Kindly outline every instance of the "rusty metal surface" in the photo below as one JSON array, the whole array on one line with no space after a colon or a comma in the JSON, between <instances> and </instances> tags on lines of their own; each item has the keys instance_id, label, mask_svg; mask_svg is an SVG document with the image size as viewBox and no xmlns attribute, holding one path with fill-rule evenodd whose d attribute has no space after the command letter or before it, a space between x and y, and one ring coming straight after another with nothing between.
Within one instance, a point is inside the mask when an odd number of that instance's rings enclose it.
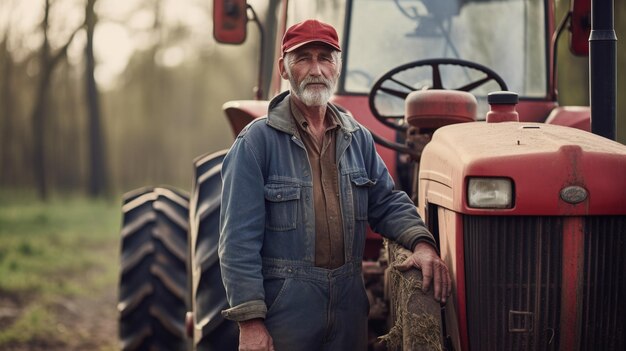
<instances>
[{"instance_id":1,"label":"rusty metal surface","mask_svg":"<svg viewBox=\"0 0 626 351\"><path fill-rule=\"evenodd\" d=\"M586 219L585 229L585 248L582 289L580 350L626 350L626 344L626 271L626 216L597 216Z\"/></svg>"},{"instance_id":2,"label":"rusty metal surface","mask_svg":"<svg viewBox=\"0 0 626 351\"><path fill-rule=\"evenodd\" d=\"M626 313L626 280L623 275L626 270L626 216L538 217L516 216L491 217L487 216L464 216L464 236L468 332L470 350L626 350L626 321L623 317Z\"/></svg>"},{"instance_id":3,"label":"rusty metal surface","mask_svg":"<svg viewBox=\"0 0 626 351\"><path fill-rule=\"evenodd\" d=\"M530 217L512 216L500 217L478 216L466 216L464 220L465 236L465 258L468 330L470 349L475 350L559 350L559 323L561 310L562 222L560 217Z\"/></svg>"}]
</instances>

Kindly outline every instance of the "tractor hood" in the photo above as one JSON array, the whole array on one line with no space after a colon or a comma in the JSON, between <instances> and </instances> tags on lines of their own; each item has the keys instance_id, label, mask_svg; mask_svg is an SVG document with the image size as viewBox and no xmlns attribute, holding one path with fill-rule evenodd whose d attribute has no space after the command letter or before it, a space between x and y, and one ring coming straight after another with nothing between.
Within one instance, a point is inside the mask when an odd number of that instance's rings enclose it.
<instances>
[{"instance_id":1,"label":"tractor hood","mask_svg":"<svg viewBox=\"0 0 626 351\"><path fill-rule=\"evenodd\" d=\"M511 215L565 215L626 214L626 146L602 137L573 128L534 123L505 122L501 123L469 123L452 125L440 128L425 149L421 160L419 177L420 208L426 203L435 203L458 212L470 214ZM495 178L511 181L512 202L509 208L477 208L468 204L468 186L470 179Z\"/></svg>"}]
</instances>

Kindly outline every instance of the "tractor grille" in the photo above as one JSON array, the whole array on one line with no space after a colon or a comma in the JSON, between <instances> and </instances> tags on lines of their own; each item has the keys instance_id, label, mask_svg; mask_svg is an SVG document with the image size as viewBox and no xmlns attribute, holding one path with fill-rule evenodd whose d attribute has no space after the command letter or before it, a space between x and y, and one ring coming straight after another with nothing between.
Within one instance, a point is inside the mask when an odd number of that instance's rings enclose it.
<instances>
[{"instance_id":1,"label":"tractor grille","mask_svg":"<svg viewBox=\"0 0 626 351\"><path fill-rule=\"evenodd\" d=\"M560 337L562 266L563 251L562 247L563 217L491 216L464 216L464 230L468 335L471 350L558 350ZM584 218L584 267L578 275L582 278L579 309L575 314L580 316L575 338L581 350L626 350L626 243L626 216L595 216Z\"/></svg>"},{"instance_id":2,"label":"tractor grille","mask_svg":"<svg viewBox=\"0 0 626 351\"><path fill-rule=\"evenodd\" d=\"M582 314L581 350L626 350L626 337L625 332L626 316L626 216L597 216L586 219L585 232L585 257Z\"/></svg>"},{"instance_id":3,"label":"tractor grille","mask_svg":"<svg viewBox=\"0 0 626 351\"><path fill-rule=\"evenodd\" d=\"M558 330L560 314L562 248L562 221L560 217L478 216L466 216L464 220L465 236L465 258L467 301L467 312L469 340L471 350L558 350L559 339Z\"/></svg>"}]
</instances>

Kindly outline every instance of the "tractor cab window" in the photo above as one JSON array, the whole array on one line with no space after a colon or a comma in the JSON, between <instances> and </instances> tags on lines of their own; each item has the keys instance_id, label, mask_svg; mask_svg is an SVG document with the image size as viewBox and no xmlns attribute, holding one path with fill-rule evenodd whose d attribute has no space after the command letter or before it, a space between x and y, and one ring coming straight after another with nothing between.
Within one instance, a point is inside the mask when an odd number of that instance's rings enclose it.
<instances>
[{"instance_id":1,"label":"tractor cab window","mask_svg":"<svg viewBox=\"0 0 626 351\"><path fill-rule=\"evenodd\" d=\"M384 73L400 65L419 60L441 58L452 58L475 62L491 69L501 76L511 90L526 98L541 98L546 96L547 86L545 9L543 0L352 0L344 32L349 34L349 39L344 41L344 65L343 80L339 88L343 93L368 93L373 83ZM441 73L445 89L451 89L462 86L473 79L468 71L461 68ZM472 92L480 101L489 91L500 90L495 86L487 84ZM421 87L418 79L415 89L428 88L427 81ZM425 79L432 77L430 71Z\"/></svg>"}]
</instances>

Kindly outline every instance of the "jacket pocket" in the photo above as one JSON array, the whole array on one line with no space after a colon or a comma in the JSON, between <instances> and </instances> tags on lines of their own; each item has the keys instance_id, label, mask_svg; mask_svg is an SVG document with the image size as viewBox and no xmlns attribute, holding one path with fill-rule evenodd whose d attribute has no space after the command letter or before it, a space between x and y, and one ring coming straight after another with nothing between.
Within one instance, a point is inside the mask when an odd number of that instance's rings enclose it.
<instances>
[{"instance_id":1,"label":"jacket pocket","mask_svg":"<svg viewBox=\"0 0 626 351\"><path fill-rule=\"evenodd\" d=\"M368 220L368 206L369 192L370 188L376 184L376 181L372 180L368 178L366 172L359 172L350 174L350 180L353 186L352 188L353 192L354 210L356 220Z\"/></svg>"},{"instance_id":2,"label":"jacket pocket","mask_svg":"<svg viewBox=\"0 0 626 351\"><path fill-rule=\"evenodd\" d=\"M295 230L298 217L298 207L301 190L299 186L289 185L267 184L264 190L265 194L266 212L266 229L273 231L284 231Z\"/></svg>"}]
</instances>

